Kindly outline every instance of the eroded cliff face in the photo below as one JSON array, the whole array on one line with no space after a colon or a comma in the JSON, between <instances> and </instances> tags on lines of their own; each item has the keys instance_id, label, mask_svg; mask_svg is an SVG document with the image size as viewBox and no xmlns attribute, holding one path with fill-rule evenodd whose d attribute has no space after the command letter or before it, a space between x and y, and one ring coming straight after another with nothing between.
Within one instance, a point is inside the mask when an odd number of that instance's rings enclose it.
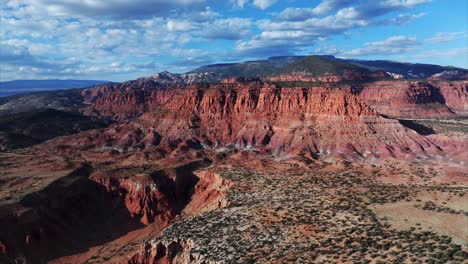
<instances>
[{"instance_id":1,"label":"eroded cliff face","mask_svg":"<svg viewBox=\"0 0 468 264\"><path fill-rule=\"evenodd\" d=\"M150 92L140 91L117 92L98 99L94 105L94 110L100 114L124 120L130 116L139 118L131 123L113 126L107 129L83 133L79 136L53 141L55 145L76 145L96 149L111 148L120 152L137 149L146 151L148 155L160 154L164 156L176 151L187 154L187 150L201 150L210 149L221 152L227 149L248 150L277 155L303 152L317 158L329 155L336 155L351 158L373 156L378 157L388 155L410 155L415 152L437 151L437 147L428 140L415 132L400 125L396 120L383 118L354 94L338 89L327 89L319 87L301 88L280 88L271 84L225 84L213 86L195 86L178 89L155 90ZM417 93L411 96L416 101L426 100Z\"/></svg>"},{"instance_id":2,"label":"eroded cliff face","mask_svg":"<svg viewBox=\"0 0 468 264\"><path fill-rule=\"evenodd\" d=\"M289 115L326 114L341 115L345 118L352 119L359 116L371 115L376 117L376 113L363 104L351 94L342 91L326 89L320 87L302 88L281 88L271 85L245 85L235 84L233 85L223 85L207 87L190 87L183 89L157 90L149 93L134 91L113 93L96 101L93 108L101 114L118 116L131 114L136 115L153 111L164 114L171 111L181 115L193 113L203 115L217 115L233 120L244 117L249 113L255 112L267 117L273 117L279 115Z\"/></svg>"},{"instance_id":3,"label":"eroded cliff face","mask_svg":"<svg viewBox=\"0 0 468 264\"><path fill-rule=\"evenodd\" d=\"M158 218L159 222L164 225L178 213L181 206L179 206L176 195L175 182L163 175L155 174L151 175L145 174L137 174L130 177L113 177L102 172L98 172L90 176L91 180L103 186L107 192L111 193L114 197L119 197L127 210L131 218L138 219L142 224L147 225L151 224Z\"/></svg>"},{"instance_id":4,"label":"eroded cliff face","mask_svg":"<svg viewBox=\"0 0 468 264\"><path fill-rule=\"evenodd\" d=\"M307 74L285 74L268 77L265 77L264 80L274 82L294 82L298 81L303 82L312 82L333 83L337 83L341 81L367 81L375 79L390 78L391 76L386 73L382 71L372 72L374 73L368 73L352 71L346 71L341 74L332 74L315 77L308 76Z\"/></svg>"},{"instance_id":5,"label":"eroded cliff face","mask_svg":"<svg viewBox=\"0 0 468 264\"><path fill-rule=\"evenodd\" d=\"M150 241L146 241L137 254L133 255L131 259L127 261L122 262L122 264L161 264L184 263L195 263L199 264L204 263L210 264L215 262L207 261L205 260L203 255L199 254L194 254L189 251L193 248L193 244L191 241L174 239L175 240Z\"/></svg>"},{"instance_id":6,"label":"eroded cliff face","mask_svg":"<svg viewBox=\"0 0 468 264\"><path fill-rule=\"evenodd\" d=\"M109 169L97 169L85 163L68 175L57 180L42 190L29 194L16 204L2 205L2 215L0 215L1 231L0 240L1 244L0 261L25 261L29 263L44 263L55 258L57 263L68 263L81 260L67 259L66 255L72 255L88 251L92 248L117 239L124 240L127 234L152 225L151 231L156 235L176 217L182 215L196 215L225 205L223 198L230 183L215 174L206 172L193 172L199 167L205 166L199 160L161 170L143 169L137 166L130 167L120 166Z\"/></svg>"},{"instance_id":7,"label":"eroded cliff face","mask_svg":"<svg viewBox=\"0 0 468 264\"><path fill-rule=\"evenodd\" d=\"M91 259L95 262L134 263L205 263L204 256L190 249L194 246L191 240L174 237L160 239L161 229L201 213L226 206L229 201L224 197L233 183L217 174L216 168L232 166L232 161L238 159L240 164L258 166L267 159L274 163L291 158L295 165L305 159L304 169L308 163L323 164L338 160L345 166L350 161L380 162L396 156L399 160L423 160L431 157L465 159L466 138L462 136L435 135L423 136L401 125L398 120L381 117L381 113L388 115L418 117L426 116L451 117L466 110L467 82L429 82L386 81L328 88L320 87L296 88L280 87L257 80L227 79L224 83L215 85L196 85L167 89L155 89L150 85L138 88L138 83L124 89L107 86L94 93L84 94L92 105L88 112L122 121L109 127L82 132L75 135L57 138L27 150L35 160L37 153L63 157L71 167L78 162L87 161L70 174L59 176L39 187L18 201L0 205L3 213L0 217L0 260L37 260L42 263L53 259L56 263L85 262ZM8 181L25 180L25 185L37 180L24 178L20 173L6 177ZM294 167L288 165L281 177L289 175ZM9 161L2 166L9 167Z\"/></svg>"},{"instance_id":8,"label":"eroded cliff face","mask_svg":"<svg viewBox=\"0 0 468 264\"><path fill-rule=\"evenodd\" d=\"M135 264L148 263L158 263L162 264L177 263L206 263L202 254L195 254L190 251L193 246L193 242L189 240L173 239L175 240L148 240L143 243L133 253L129 259L122 260L121 263ZM195 173L200 178L200 182L195 186L194 193L190 202L183 211L183 217L199 215L206 212L225 207L228 204L224 198L229 188L234 184L213 171L199 171Z\"/></svg>"},{"instance_id":9,"label":"eroded cliff face","mask_svg":"<svg viewBox=\"0 0 468 264\"><path fill-rule=\"evenodd\" d=\"M453 118L459 115L466 115L468 111L468 81L464 80L458 81L452 81L431 79L428 81L382 80L390 77L387 73L379 71L371 73L346 72L340 75L327 75L316 77L298 74L292 75L278 75L261 79L236 77L228 78L221 80L222 85L211 85L211 88L216 89L230 88L238 86L251 87L255 86L259 87L269 85L262 82L276 82L283 83L300 82L313 84L318 82L323 87L345 90L357 95L367 104L382 114L394 117L417 118ZM158 110L162 104L175 95L173 90L178 91L186 89L191 90L199 90L203 95L208 86L198 85L181 86L185 82L166 83L162 84L154 80L165 79L149 77L119 84L109 84L97 86L86 90L82 93L85 101L94 103L93 110L107 116L114 116L121 120L150 111ZM180 96L184 96L183 92Z\"/></svg>"},{"instance_id":10,"label":"eroded cliff face","mask_svg":"<svg viewBox=\"0 0 468 264\"><path fill-rule=\"evenodd\" d=\"M442 81L438 82L404 81L381 81L377 82L369 83L363 85L362 90L358 91L359 97L367 104L382 114L394 117L419 118L452 118L456 117L456 112L463 114L467 111L468 94L467 89L468 85L468 81L454 81L450 82Z\"/></svg>"},{"instance_id":11,"label":"eroded cliff face","mask_svg":"<svg viewBox=\"0 0 468 264\"><path fill-rule=\"evenodd\" d=\"M94 102L98 99L111 93L119 91L123 92L128 91L151 91L157 89L164 89L178 86L182 86L200 83L209 83L221 81L221 80L209 72L201 73L171 74L170 72L164 71L148 77L144 77L129 81L126 81L122 83L110 83L99 85L83 90L81 94L85 102Z\"/></svg>"},{"instance_id":12,"label":"eroded cliff face","mask_svg":"<svg viewBox=\"0 0 468 264\"><path fill-rule=\"evenodd\" d=\"M453 110L462 115L468 115L468 81L464 80L465 81L438 81L430 82L430 84L434 86L439 88L440 92L444 99L446 105Z\"/></svg>"}]
</instances>

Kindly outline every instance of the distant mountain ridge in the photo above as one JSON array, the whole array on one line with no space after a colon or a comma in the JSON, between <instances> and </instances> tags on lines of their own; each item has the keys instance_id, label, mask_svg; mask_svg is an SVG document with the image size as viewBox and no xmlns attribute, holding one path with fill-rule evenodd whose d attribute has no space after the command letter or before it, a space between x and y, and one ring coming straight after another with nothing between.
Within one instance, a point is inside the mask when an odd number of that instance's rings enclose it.
<instances>
[{"instance_id":1,"label":"distant mountain ridge","mask_svg":"<svg viewBox=\"0 0 468 264\"><path fill-rule=\"evenodd\" d=\"M452 71L457 71L468 75L468 70L460 68L449 66L443 66L430 64L412 63L398 62L394 61L378 60L363 60L349 59L343 61L359 66L364 67L370 70L382 70L396 74L403 75L405 79L422 79L427 78L433 75L445 72Z\"/></svg>"},{"instance_id":2,"label":"distant mountain ridge","mask_svg":"<svg viewBox=\"0 0 468 264\"><path fill-rule=\"evenodd\" d=\"M328 74L338 74L340 75L348 71L363 73L370 72L367 68L355 65L342 60L338 60L331 58L323 56L307 56L290 63L283 68L278 72L281 74L299 74L311 76L316 77L322 76Z\"/></svg>"},{"instance_id":3,"label":"distant mountain ridge","mask_svg":"<svg viewBox=\"0 0 468 264\"><path fill-rule=\"evenodd\" d=\"M301 71L309 75L322 74L327 70L336 71L331 73L340 73L342 69L362 71L363 68L372 71L381 70L395 75L399 75L406 79L424 79L436 74L448 74L455 78L462 79L468 77L468 70L461 68L428 64L399 62L384 60L369 60L343 59L335 57L331 55L316 55L312 56L283 56L271 57L265 60L248 61L244 62L223 64L214 64L202 66L187 73L209 74L218 80L229 77L264 77L279 74L284 74Z\"/></svg>"},{"instance_id":4,"label":"distant mountain ridge","mask_svg":"<svg viewBox=\"0 0 468 264\"><path fill-rule=\"evenodd\" d=\"M109 83L109 81L99 80L75 80L71 79L67 80L57 79L51 79L49 80L17 80L0 82L0 97L31 92L42 91L46 91L64 89L79 88L83 88L101 84L105 83Z\"/></svg>"},{"instance_id":5,"label":"distant mountain ridge","mask_svg":"<svg viewBox=\"0 0 468 264\"><path fill-rule=\"evenodd\" d=\"M205 65L191 71L181 74L164 71L153 75L119 83L95 80L21 80L5 82L0 82L0 105L3 105L21 94L39 91L48 91L75 88L82 89L88 99L100 97L99 94L117 90L135 89L140 90L150 90L175 86L202 83L217 83L227 78L238 77L268 79L279 77L291 80L292 75L302 75L309 79L323 76L351 74L351 78L362 76L366 79L374 79L373 74L379 78L385 76L389 78L416 80L424 79L431 80L468 80L468 70L456 67L414 63L409 63L381 60L368 60L342 59L329 55L315 55L313 56L277 56L262 60L248 61L236 63L229 63ZM380 72L375 74L376 70Z\"/></svg>"},{"instance_id":6,"label":"distant mountain ridge","mask_svg":"<svg viewBox=\"0 0 468 264\"><path fill-rule=\"evenodd\" d=\"M274 74L278 73L282 68L291 63L299 59L303 58L303 56L280 56L276 57L271 57L265 60L260 60L250 61L235 63L215 64L202 66L194 70L187 72L187 74L191 74L196 73L200 74L203 73L211 73L215 78L220 80L224 78L233 77L263 77Z\"/></svg>"}]
</instances>

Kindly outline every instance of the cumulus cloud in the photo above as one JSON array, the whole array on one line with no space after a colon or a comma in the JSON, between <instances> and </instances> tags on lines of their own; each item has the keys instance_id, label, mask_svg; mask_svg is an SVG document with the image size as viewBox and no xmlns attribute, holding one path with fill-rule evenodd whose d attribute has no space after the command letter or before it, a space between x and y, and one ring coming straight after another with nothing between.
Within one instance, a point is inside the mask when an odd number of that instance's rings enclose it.
<instances>
[{"instance_id":1,"label":"cumulus cloud","mask_svg":"<svg viewBox=\"0 0 468 264\"><path fill-rule=\"evenodd\" d=\"M290 55L295 53L299 51L301 47L305 46L305 40L309 40L306 45L313 45L314 38L307 36L305 32L301 31L269 31L267 32L263 32L256 37L247 41L239 42L236 47L236 50L241 54L249 56L253 54L257 55L266 56L273 54L277 54Z\"/></svg>"},{"instance_id":2,"label":"cumulus cloud","mask_svg":"<svg viewBox=\"0 0 468 264\"><path fill-rule=\"evenodd\" d=\"M27 48L23 46L13 45L5 43L0 44L0 61L4 64L23 66L27 65L43 67L44 66L49 66L48 63L41 62L31 55Z\"/></svg>"},{"instance_id":3,"label":"cumulus cloud","mask_svg":"<svg viewBox=\"0 0 468 264\"><path fill-rule=\"evenodd\" d=\"M277 17L279 21L302 21L315 17L320 17L318 16L323 11L317 12L316 10L318 9L314 8L287 8L280 12ZM347 9L342 9L345 10Z\"/></svg>"},{"instance_id":4,"label":"cumulus cloud","mask_svg":"<svg viewBox=\"0 0 468 264\"><path fill-rule=\"evenodd\" d=\"M383 16L392 13L403 10L408 10L422 4L430 2L430 0L386 0L378 1L368 0L364 1L352 0L324 0L314 8L286 8L273 19L264 20L259 23L259 28L263 31L248 40L242 41L237 43L236 49L241 52L248 53L256 53L262 50L266 50L279 51L283 53L290 53L313 45L318 40L333 36L346 34L351 30L388 23L404 25L408 23L412 20L424 15L423 13L415 14L400 14L393 18L381 20Z\"/></svg>"},{"instance_id":5,"label":"cumulus cloud","mask_svg":"<svg viewBox=\"0 0 468 264\"><path fill-rule=\"evenodd\" d=\"M426 13L420 13L416 14L400 14L393 18L388 19L381 22L383 24L393 24L401 26L406 25L415 20L426 15Z\"/></svg>"},{"instance_id":6,"label":"cumulus cloud","mask_svg":"<svg viewBox=\"0 0 468 264\"><path fill-rule=\"evenodd\" d=\"M278 0L253 0L253 5L256 6L261 9L264 10L273 5Z\"/></svg>"},{"instance_id":7,"label":"cumulus cloud","mask_svg":"<svg viewBox=\"0 0 468 264\"><path fill-rule=\"evenodd\" d=\"M379 1L367 0L363 1L353 0L323 0L320 4L313 8L287 8L278 14L278 19L282 20L297 21L308 19L312 17L317 17L321 15L325 15L342 10L347 10L350 6L356 13L356 18L365 19L370 19L392 12L410 9L422 4L430 2L430 0L385 0ZM396 23L400 23L404 24L411 19L415 19L425 14L414 15L410 14L401 14L394 18Z\"/></svg>"},{"instance_id":8,"label":"cumulus cloud","mask_svg":"<svg viewBox=\"0 0 468 264\"><path fill-rule=\"evenodd\" d=\"M332 11L335 11L339 9L347 6L355 2L358 2L355 0L324 0L317 6L311 10L313 14L319 15L328 13Z\"/></svg>"},{"instance_id":9,"label":"cumulus cloud","mask_svg":"<svg viewBox=\"0 0 468 264\"><path fill-rule=\"evenodd\" d=\"M28 5L45 10L49 15L56 16L64 16L73 17L77 16L100 17L127 18L140 18L154 16L168 16L171 12L180 11L189 11L195 9L202 9L207 0L108 0L104 1L100 0L89 0L85 1L67 0L24 0Z\"/></svg>"},{"instance_id":10,"label":"cumulus cloud","mask_svg":"<svg viewBox=\"0 0 468 264\"><path fill-rule=\"evenodd\" d=\"M365 47L342 52L339 53L340 56L345 57L357 57L373 55L384 55L401 54L409 51L422 44L416 40L416 37L404 36L394 36L382 41L372 42L365 43Z\"/></svg>"},{"instance_id":11,"label":"cumulus cloud","mask_svg":"<svg viewBox=\"0 0 468 264\"><path fill-rule=\"evenodd\" d=\"M300 48L313 45L318 40L329 36L343 33L350 29L367 26L369 22L361 19L357 19L357 11L353 8L345 8L332 15L321 18L312 18L300 21L284 21L280 20L276 21L266 20L259 24L259 28L263 30L263 32L249 40L238 43L237 50L244 52L257 52L262 49L280 51L283 53L290 53Z\"/></svg>"},{"instance_id":12,"label":"cumulus cloud","mask_svg":"<svg viewBox=\"0 0 468 264\"><path fill-rule=\"evenodd\" d=\"M9 40L0 44L0 55L1 77L6 76L21 76L21 78L29 77L30 78L40 78L40 76L55 76L60 75L70 68L76 69L79 65L78 61L71 59L45 58L45 57L32 54L37 52L38 46L37 44L33 44L23 40ZM39 46L39 49L44 48Z\"/></svg>"},{"instance_id":13,"label":"cumulus cloud","mask_svg":"<svg viewBox=\"0 0 468 264\"><path fill-rule=\"evenodd\" d=\"M201 28L204 29L198 34L204 38L213 39L217 39L238 40L247 35L250 31L252 23L250 19L238 18L230 18L228 19L220 19L216 20L211 23L207 23L203 24Z\"/></svg>"},{"instance_id":14,"label":"cumulus cloud","mask_svg":"<svg viewBox=\"0 0 468 264\"><path fill-rule=\"evenodd\" d=\"M242 37L246 35L250 32L250 28L252 24L250 19L238 18L228 18L226 19L216 19L216 20L199 23L193 21L187 20L169 20L167 23L167 29L171 32L184 32L189 33L191 38L202 38L214 40L218 39L235 40L241 39Z\"/></svg>"},{"instance_id":15,"label":"cumulus cloud","mask_svg":"<svg viewBox=\"0 0 468 264\"><path fill-rule=\"evenodd\" d=\"M194 27L191 23L187 21L183 21L169 20L167 23L167 29L170 31L180 32L184 32L189 31L194 29Z\"/></svg>"},{"instance_id":16,"label":"cumulus cloud","mask_svg":"<svg viewBox=\"0 0 468 264\"><path fill-rule=\"evenodd\" d=\"M468 32L438 32L440 33L436 33L433 37L426 39L427 42L434 43L443 43L448 42L465 37L466 39L467 33Z\"/></svg>"},{"instance_id":17,"label":"cumulus cloud","mask_svg":"<svg viewBox=\"0 0 468 264\"><path fill-rule=\"evenodd\" d=\"M316 15L313 8L296 8L290 7L285 9L277 15L280 20L293 21L299 21L307 19Z\"/></svg>"},{"instance_id":18,"label":"cumulus cloud","mask_svg":"<svg viewBox=\"0 0 468 264\"><path fill-rule=\"evenodd\" d=\"M260 9L264 10L268 8L277 2L277 0L254 0L250 3L254 6ZM231 0L231 2L235 7L242 8L243 8L251 1L247 0Z\"/></svg>"},{"instance_id":19,"label":"cumulus cloud","mask_svg":"<svg viewBox=\"0 0 468 264\"><path fill-rule=\"evenodd\" d=\"M161 70L185 71L187 67L211 62L250 59L275 55L288 55L311 52L316 43L326 46L325 42L338 35L343 36L368 27L386 24L404 25L425 14L421 13L411 13L411 9L430 1L426 0L324 0L304 8L290 7L278 13L249 17L250 12L265 14L262 10L273 9L279 0L233 0L229 2L209 0L88 0L84 1L68 0L0 0L0 13L1 19L0 36L2 40L0 54L1 78L6 79L45 75L52 77L96 76L102 70L102 75L127 76L133 71L136 76L148 75ZM441 33L426 41L431 43L442 42L461 37L457 34ZM368 44L362 48L352 51L359 54L378 52L378 44ZM340 53L339 48L323 48L320 53ZM244 16L239 8L251 8ZM232 12L224 12L223 8L233 8ZM391 47L391 52L397 52L398 47Z\"/></svg>"},{"instance_id":20,"label":"cumulus cloud","mask_svg":"<svg viewBox=\"0 0 468 264\"><path fill-rule=\"evenodd\" d=\"M431 2L431 0L384 0L382 1L367 1L370 3L363 4L360 9L360 16L367 18L372 18L384 15L391 12L406 10L416 7L423 4Z\"/></svg>"},{"instance_id":21,"label":"cumulus cloud","mask_svg":"<svg viewBox=\"0 0 468 264\"><path fill-rule=\"evenodd\" d=\"M327 14L337 11L343 8L348 7L352 4L357 2L357 0L324 0L313 8L292 8L290 7L285 9L277 15L280 20L298 21L304 20L309 18Z\"/></svg>"},{"instance_id":22,"label":"cumulus cloud","mask_svg":"<svg viewBox=\"0 0 468 264\"><path fill-rule=\"evenodd\" d=\"M231 0L231 3L236 7L242 8L250 1L248 0Z\"/></svg>"},{"instance_id":23,"label":"cumulus cloud","mask_svg":"<svg viewBox=\"0 0 468 264\"><path fill-rule=\"evenodd\" d=\"M448 58L461 57L468 57L468 47L463 47L461 48L453 48L441 50L432 50L420 52L413 55L412 57L417 58L425 58L423 59L432 58L443 58L450 57ZM467 61L464 68L468 68L468 62Z\"/></svg>"},{"instance_id":24,"label":"cumulus cloud","mask_svg":"<svg viewBox=\"0 0 468 264\"><path fill-rule=\"evenodd\" d=\"M197 54L203 54L203 50L191 48L192 43L201 43L219 40L237 40L248 34L252 24L251 20L246 18L224 18L209 7L197 5L207 1L152 1L150 9L154 9L154 5L163 8L170 6L179 8L196 6L182 15L173 14L169 11L160 16L150 10L151 16L130 15L117 16L121 7L134 2L126 1L112 1L120 7L110 7L108 2L96 1L61 1L27 0L20 2L13 0L2 0L8 8L0 8L2 23L0 34L2 39L0 66L2 70L1 79L7 79L47 75L51 78L77 76L88 76L102 71L102 75L111 74L115 76L132 72L140 76L149 74L169 68L178 71L178 67L169 67L170 60L179 60L193 57ZM64 15L75 5L79 5L72 16ZM46 2L51 5L60 6L54 9L48 5L38 5ZM101 10L104 6L115 9L105 11ZM136 5L141 4L143 0L137 0ZM159 63L153 63L158 60L164 61Z\"/></svg>"}]
</instances>

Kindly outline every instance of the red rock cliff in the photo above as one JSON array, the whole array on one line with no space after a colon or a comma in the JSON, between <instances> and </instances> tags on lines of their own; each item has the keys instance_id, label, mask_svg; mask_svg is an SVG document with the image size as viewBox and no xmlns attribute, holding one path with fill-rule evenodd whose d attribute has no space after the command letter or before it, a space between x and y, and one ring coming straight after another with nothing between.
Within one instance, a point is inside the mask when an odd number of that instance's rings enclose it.
<instances>
[{"instance_id":1,"label":"red rock cliff","mask_svg":"<svg viewBox=\"0 0 468 264\"><path fill-rule=\"evenodd\" d=\"M385 155L389 153L407 153L410 149L422 151L435 147L428 140L403 127L395 120L381 118L376 111L370 108L357 97L347 92L337 89L326 89L317 87L305 88L280 88L271 85L243 84L226 84L207 87L196 86L180 89L157 90L149 92L139 91L117 92L97 100L94 109L101 114L113 116L118 118L142 115L135 123L123 125L108 129L103 133L90 132L85 141L80 141L80 144L90 144L99 147L107 145L120 148L146 148L156 146L170 152L180 147L216 148L231 147L242 150L254 150L278 153L306 151L318 156L330 154L339 155ZM413 100L423 100L416 94Z\"/></svg>"},{"instance_id":2,"label":"red rock cliff","mask_svg":"<svg viewBox=\"0 0 468 264\"><path fill-rule=\"evenodd\" d=\"M459 113L464 115L468 114L468 81L464 80L465 81L438 81L430 82L431 85L438 87L444 99L446 105L455 111Z\"/></svg>"},{"instance_id":3,"label":"red rock cliff","mask_svg":"<svg viewBox=\"0 0 468 264\"><path fill-rule=\"evenodd\" d=\"M455 117L454 110L464 109L467 101L466 83L460 82L453 82L452 86L448 82L433 83L410 81L381 81L364 84L362 90L358 93L360 98L367 104L382 114L395 117L426 118Z\"/></svg>"}]
</instances>

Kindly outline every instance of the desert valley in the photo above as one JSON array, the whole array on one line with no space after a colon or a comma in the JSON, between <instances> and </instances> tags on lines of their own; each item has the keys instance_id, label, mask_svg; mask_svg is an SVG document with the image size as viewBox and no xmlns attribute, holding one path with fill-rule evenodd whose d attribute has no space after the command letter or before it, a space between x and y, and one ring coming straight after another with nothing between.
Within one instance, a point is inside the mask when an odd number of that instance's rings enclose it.
<instances>
[{"instance_id":1,"label":"desert valley","mask_svg":"<svg viewBox=\"0 0 468 264\"><path fill-rule=\"evenodd\" d=\"M0 264L349 264L468 264L468 0L51 0L0 0Z\"/></svg>"},{"instance_id":2,"label":"desert valley","mask_svg":"<svg viewBox=\"0 0 468 264\"><path fill-rule=\"evenodd\" d=\"M467 176L468 88L468 71L464 69L392 62L348 61L328 56L306 56L302 57L280 57L234 64L209 65L184 74L161 73L132 81L96 85L88 88L34 93L1 98L0 141L0 260L6 263L351 263L463 263L467 257L468 180ZM400 73L386 71L389 65L402 68ZM411 77L403 66L412 68Z\"/></svg>"}]
</instances>

